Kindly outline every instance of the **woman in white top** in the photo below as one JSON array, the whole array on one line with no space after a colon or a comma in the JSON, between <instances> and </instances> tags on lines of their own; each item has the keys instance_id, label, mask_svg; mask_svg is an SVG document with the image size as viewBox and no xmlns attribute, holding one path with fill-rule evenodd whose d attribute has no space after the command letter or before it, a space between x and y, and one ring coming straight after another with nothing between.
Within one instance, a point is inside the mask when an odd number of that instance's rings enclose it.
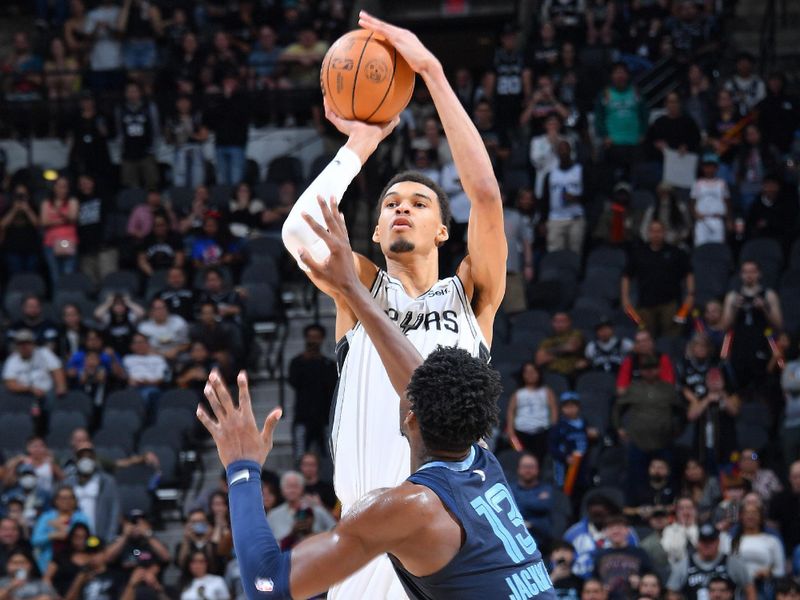
<instances>
[{"instance_id":1,"label":"woman in white top","mask_svg":"<svg viewBox=\"0 0 800 600\"><path fill-rule=\"evenodd\" d=\"M523 386L515 391L510 399L507 411L507 433L509 440L514 448L519 451L525 450L536 456L540 463L547 452L548 430L557 421L558 413L554 392L548 386L544 385L543 379L539 370L533 362L526 362L522 368L522 380Z\"/></svg>"},{"instance_id":2,"label":"woman in white top","mask_svg":"<svg viewBox=\"0 0 800 600\"><path fill-rule=\"evenodd\" d=\"M776 535L765 533L763 510L757 503L745 503L740 513L740 530L734 537L731 544L732 553L744 562L749 574L753 578L761 596L765 585L770 579L785 576L785 556L781 540Z\"/></svg>"},{"instance_id":3,"label":"woman in white top","mask_svg":"<svg viewBox=\"0 0 800 600\"><path fill-rule=\"evenodd\" d=\"M201 551L196 551L191 554L184 579L180 600L230 600L230 592L223 577L208 573L208 557Z\"/></svg>"},{"instance_id":4,"label":"woman in white top","mask_svg":"<svg viewBox=\"0 0 800 600\"><path fill-rule=\"evenodd\" d=\"M696 546L699 534L697 520L697 511L694 501L689 497L680 497L676 503L675 520L663 530L661 544L668 557L670 564L675 564L685 559L690 549Z\"/></svg>"},{"instance_id":5,"label":"woman in white top","mask_svg":"<svg viewBox=\"0 0 800 600\"><path fill-rule=\"evenodd\" d=\"M694 245L698 246L708 243L724 243L727 231L732 229L730 195L727 184L722 178L718 177L719 158L713 154L705 154L702 160L700 176L693 185L690 194L692 202L691 211L695 221L694 232Z\"/></svg>"}]
</instances>

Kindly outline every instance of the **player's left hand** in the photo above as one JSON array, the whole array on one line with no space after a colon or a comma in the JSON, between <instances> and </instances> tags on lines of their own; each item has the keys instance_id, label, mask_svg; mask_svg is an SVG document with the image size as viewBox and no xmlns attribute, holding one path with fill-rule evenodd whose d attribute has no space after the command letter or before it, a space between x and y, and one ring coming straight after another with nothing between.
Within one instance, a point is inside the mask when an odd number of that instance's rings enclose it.
<instances>
[{"instance_id":1,"label":"player's left hand","mask_svg":"<svg viewBox=\"0 0 800 600\"><path fill-rule=\"evenodd\" d=\"M262 466L273 445L273 432L282 414L280 407L275 409L267 416L262 431L258 430L252 408L247 377L244 371L240 372L237 381L239 392L239 405L236 407L218 371L214 369L209 376L204 392L209 402L213 415L209 415L202 407L198 406L196 415L212 436L217 447L220 459L224 467L238 460L252 460Z\"/></svg>"},{"instance_id":2,"label":"player's left hand","mask_svg":"<svg viewBox=\"0 0 800 600\"><path fill-rule=\"evenodd\" d=\"M441 66L438 60L431 51L426 48L415 34L406 29L394 26L373 16L362 10L359 14L359 26L383 36L389 43L393 45L415 72L424 75L433 69Z\"/></svg>"},{"instance_id":3,"label":"player's left hand","mask_svg":"<svg viewBox=\"0 0 800 600\"><path fill-rule=\"evenodd\" d=\"M317 197L326 226L325 228L304 212L302 216L318 237L324 241L331 254L321 262L316 262L308 251L304 248L299 249L300 258L307 267L315 280L324 283L327 288L346 294L360 283L355 267L352 251L343 215L339 211L335 198L331 198L329 205L321 196Z\"/></svg>"}]
</instances>

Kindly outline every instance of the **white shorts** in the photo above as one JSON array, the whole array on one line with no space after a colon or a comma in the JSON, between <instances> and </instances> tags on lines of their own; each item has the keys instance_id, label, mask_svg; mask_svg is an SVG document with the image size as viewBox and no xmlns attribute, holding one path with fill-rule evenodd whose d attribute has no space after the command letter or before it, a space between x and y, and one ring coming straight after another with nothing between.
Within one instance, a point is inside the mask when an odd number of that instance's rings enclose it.
<instances>
[{"instance_id":1,"label":"white shorts","mask_svg":"<svg viewBox=\"0 0 800 600\"><path fill-rule=\"evenodd\" d=\"M328 600L409 600L400 582L388 557L384 555L373 560L347 579L333 586L329 591L327 596Z\"/></svg>"}]
</instances>

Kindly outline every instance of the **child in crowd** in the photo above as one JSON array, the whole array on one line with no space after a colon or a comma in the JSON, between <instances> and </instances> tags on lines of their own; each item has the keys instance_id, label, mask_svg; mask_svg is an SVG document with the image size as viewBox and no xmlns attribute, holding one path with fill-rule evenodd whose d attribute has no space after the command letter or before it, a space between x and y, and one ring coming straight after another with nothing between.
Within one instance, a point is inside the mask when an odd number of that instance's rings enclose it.
<instances>
[{"instance_id":1,"label":"child in crowd","mask_svg":"<svg viewBox=\"0 0 800 600\"><path fill-rule=\"evenodd\" d=\"M560 418L550 430L549 451L553 461L553 474L556 485L564 486L569 468L577 459L581 461L575 481L574 494L588 485L588 469L582 459L588 451L589 443L598 437L597 429L587 427L585 422L581 415L580 398L577 392L567 391L560 395Z\"/></svg>"},{"instance_id":2,"label":"child in crowd","mask_svg":"<svg viewBox=\"0 0 800 600\"><path fill-rule=\"evenodd\" d=\"M726 182L718 176L719 160L717 156L709 153L703 156L700 171L700 176L693 184L690 195L692 202L691 208L693 217L695 221L694 232L694 247L709 243L724 243L726 238L726 231L732 228L730 201L730 194Z\"/></svg>"}]
</instances>

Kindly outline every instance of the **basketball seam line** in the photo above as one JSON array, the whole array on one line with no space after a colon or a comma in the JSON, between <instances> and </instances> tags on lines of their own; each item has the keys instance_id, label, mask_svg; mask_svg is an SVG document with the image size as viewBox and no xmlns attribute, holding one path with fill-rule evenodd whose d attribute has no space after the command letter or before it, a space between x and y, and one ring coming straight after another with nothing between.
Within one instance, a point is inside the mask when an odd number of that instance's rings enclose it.
<instances>
[{"instance_id":1,"label":"basketball seam line","mask_svg":"<svg viewBox=\"0 0 800 600\"><path fill-rule=\"evenodd\" d=\"M385 101L393 85L394 78L396 73L397 65L397 52L396 48L392 47L394 52L393 57L393 68L392 75L389 82L387 86L384 94L380 102L375 109L365 120L368 121L374 115L378 112Z\"/></svg>"},{"instance_id":2,"label":"basketball seam line","mask_svg":"<svg viewBox=\"0 0 800 600\"><path fill-rule=\"evenodd\" d=\"M326 86L328 90L327 97L329 97L333 105L336 110L336 114L341 116L341 112L336 101L334 97L335 95L331 93L331 89L329 79L330 78L331 64L333 56L328 57L327 64L325 70Z\"/></svg>"},{"instance_id":3,"label":"basketball seam line","mask_svg":"<svg viewBox=\"0 0 800 600\"><path fill-rule=\"evenodd\" d=\"M370 33L363 47L356 66L355 73L352 90L351 99L351 107L353 116L353 120L359 120L356 115L355 110L355 96L360 68L363 56L370 41L373 36L373 33Z\"/></svg>"}]
</instances>

